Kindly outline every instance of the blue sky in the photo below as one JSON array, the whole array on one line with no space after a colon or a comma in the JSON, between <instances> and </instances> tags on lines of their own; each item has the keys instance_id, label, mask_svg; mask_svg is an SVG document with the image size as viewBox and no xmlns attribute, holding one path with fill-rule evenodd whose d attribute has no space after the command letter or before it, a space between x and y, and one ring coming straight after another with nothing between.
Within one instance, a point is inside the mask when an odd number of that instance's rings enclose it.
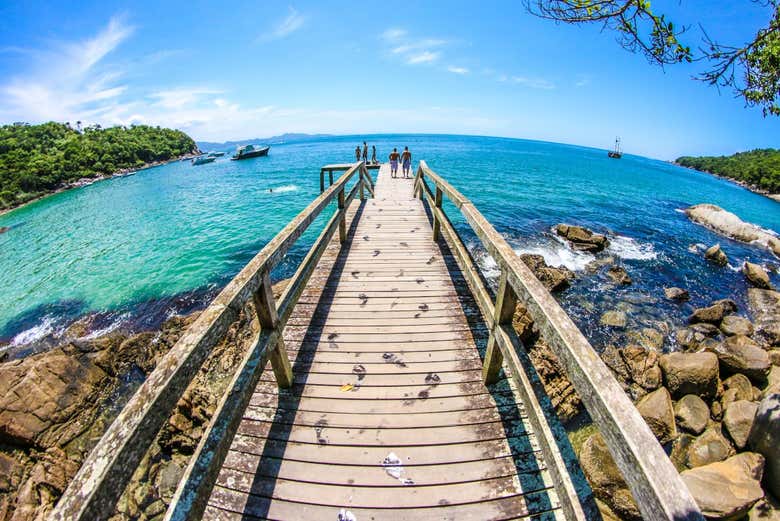
<instances>
[{"instance_id":1,"label":"blue sky","mask_svg":"<svg viewBox=\"0 0 780 521\"><path fill-rule=\"evenodd\" d=\"M52 4L28 1L0 5L0 122L58 120L117 124L146 123L181 128L198 140L242 139L291 132L350 134L398 132L479 134L536 139L607 148L619 134L627 152L669 160L683 154L727 154L751 148L780 146L780 118L763 118L759 109L749 109L728 90L720 91L689 78L705 65L697 64L660 68L649 65L643 57L622 50L612 34L595 27L563 26L529 16L518 2L232 2L228 3L140 1L129 3L107 1ZM686 41L694 47L700 43L699 23L725 43L744 43L769 18L769 11L748 0L658 1L652 3L656 10L667 12L677 24L693 25Z\"/></svg>"}]
</instances>

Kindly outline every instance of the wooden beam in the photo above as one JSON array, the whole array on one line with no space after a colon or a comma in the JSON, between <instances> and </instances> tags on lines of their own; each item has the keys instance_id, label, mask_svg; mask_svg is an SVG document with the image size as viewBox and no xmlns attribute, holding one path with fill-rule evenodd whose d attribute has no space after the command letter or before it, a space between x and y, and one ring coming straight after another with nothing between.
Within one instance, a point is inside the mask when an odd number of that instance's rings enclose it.
<instances>
[{"instance_id":1,"label":"wooden beam","mask_svg":"<svg viewBox=\"0 0 780 521\"><path fill-rule=\"evenodd\" d=\"M483 365L483 379L487 385L495 383L498 379L503 359L501 351L497 345L496 334L496 329L503 325L509 324L511 327L514 312L516 307L517 301L514 291L507 281L506 273L502 271L500 278L496 299L494 315L494 323L488 341L487 348Z\"/></svg>"}]
</instances>

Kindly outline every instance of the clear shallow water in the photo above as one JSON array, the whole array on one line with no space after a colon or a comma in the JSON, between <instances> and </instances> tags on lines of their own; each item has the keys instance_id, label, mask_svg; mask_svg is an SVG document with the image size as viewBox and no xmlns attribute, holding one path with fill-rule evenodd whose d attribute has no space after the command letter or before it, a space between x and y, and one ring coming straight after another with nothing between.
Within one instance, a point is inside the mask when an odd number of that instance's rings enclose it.
<instances>
[{"instance_id":1,"label":"clear shallow water","mask_svg":"<svg viewBox=\"0 0 780 521\"><path fill-rule=\"evenodd\" d=\"M16 348L57 334L66 324L87 313L100 313L92 327L104 331L117 327L152 327L170 314L201 307L268 241L319 193L319 167L328 163L352 161L356 137L339 137L273 146L269 157L237 162L222 158L213 163L194 167L188 162L179 162L138 172L135 176L110 180L52 196L0 217L0 225L12 228L0 236L0 339ZM697 307L722 296L733 298L744 308L746 286L742 275L735 271L746 258L770 267L779 261L763 249L730 241L692 223L678 210L699 202L715 203L764 228L780 230L780 204L725 181L658 161L627 155L621 160L609 160L604 151L566 145L497 138L405 135L369 137L383 160L393 146L410 146L416 160L425 159L431 168L444 175L474 203L519 252L543 253L551 265L566 264L579 275L572 288L559 296L562 303L596 345L621 340L597 324L601 312L617 307L633 313L633 324L657 326L657 321L680 322L691 308L663 301L663 286L675 285L688 288ZM583 269L593 258L576 253L554 238L549 229L559 222L577 223L611 234L610 254L626 268L636 283L626 288L615 288L601 272L589 274ZM690 249L692 244L710 245L720 241L734 269L712 267ZM314 239L323 217L274 274L278 278L288 275ZM449 212L479 258L478 244L452 207ZM482 258L482 266L489 275L491 262Z\"/></svg>"}]
</instances>

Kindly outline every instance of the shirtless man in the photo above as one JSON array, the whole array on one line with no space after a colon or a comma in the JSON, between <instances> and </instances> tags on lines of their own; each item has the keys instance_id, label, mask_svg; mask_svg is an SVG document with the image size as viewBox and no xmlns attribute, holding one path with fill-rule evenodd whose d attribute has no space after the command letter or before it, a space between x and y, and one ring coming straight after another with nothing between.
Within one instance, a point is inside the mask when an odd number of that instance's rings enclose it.
<instances>
[{"instance_id":1,"label":"shirtless man","mask_svg":"<svg viewBox=\"0 0 780 521\"><path fill-rule=\"evenodd\" d=\"M361 157L360 146L358 145L355 150L356 158L356 162L359 162Z\"/></svg>"},{"instance_id":2,"label":"shirtless man","mask_svg":"<svg viewBox=\"0 0 780 521\"><path fill-rule=\"evenodd\" d=\"M401 155L402 166L404 178L410 178L410 174L412 155L407 146L404 148L404 152Z\"/></svg>"},{"instance_id":3,"label":"shirtless man","mask_svg":"<svg viewBox=\"0 0 780 521\"><path fill-rule=\"evenodd\" d=\"M396 178L397 171L398 167L398 163L400 156L395 147L391 153L390 153L389 157L391 169L391 177Z\"/></svg>"},{"instance_id":4,"label":"shirtless man","mask_svg":"<svg viewBox=\"0 0 780 521\"><path fill-rule=\"evenodd\" d=\"M376 164L377 163L376 152L376 146L374 145L372 145L372 155L371 162L372 164Z\"/></svg>"},{"instance_id":5,"label":"shirtless man","mask_svg":"<svg viewBox=\"0 0 780 521\"><path fill-rule=\"evenodd\" d=\"M367 163L368 157L368 146L364 140L363 145L362 159L364 163Z\"/></svg>"}]
</instances>

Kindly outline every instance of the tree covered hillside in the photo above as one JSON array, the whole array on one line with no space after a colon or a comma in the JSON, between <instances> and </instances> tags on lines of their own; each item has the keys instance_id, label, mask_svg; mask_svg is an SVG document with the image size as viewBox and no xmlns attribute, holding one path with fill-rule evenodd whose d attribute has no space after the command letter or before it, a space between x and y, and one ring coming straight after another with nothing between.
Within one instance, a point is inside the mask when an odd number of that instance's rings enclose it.
<instances>
[{"instance_id":1,"label":"tree covered hillside","mask_svg":"<svg viewBox=\"0 0 780 521\"><path fill-rule=\"evenodd\" d=\"M709 157L680 157L675 162L680 165L738 180L771 193L780 193L780 150L772 149L758 149L753 151L738 153L731 156Z\"/></svg>"},{"instance_id":2,"label":"tree covered hillside","mask_svg":"<svg viewBox=\"0 0 780 521\"><path fill-rule=\"evenodd\" d=\"M195 142L186 134L178 130L138 125L139 126L102 128L96 125L79 131L66 124L50 122L45 124L31 125L22 123L0 126L0 208L12 207L57 189L65 183L81 178L109 174L128 168L136 168L150 162L167 160L194 151L196 147Z\"/></svg>"}]
</instances>

